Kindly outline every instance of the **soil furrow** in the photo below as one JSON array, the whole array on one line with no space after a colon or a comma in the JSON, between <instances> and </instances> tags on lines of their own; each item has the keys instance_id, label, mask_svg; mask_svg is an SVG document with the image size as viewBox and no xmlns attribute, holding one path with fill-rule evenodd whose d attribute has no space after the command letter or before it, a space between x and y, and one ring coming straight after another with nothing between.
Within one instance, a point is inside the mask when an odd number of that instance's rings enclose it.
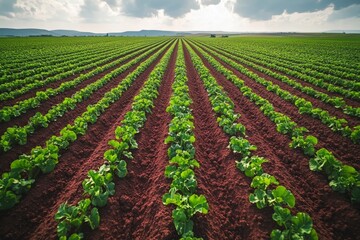
<instances>
[{"instance_id":1,"label":"soil furrow","mask_svg":"<svg viewBox=\"0 0 360 240\"><path fill-rule=\"evenodd\" d=\"M82 136L76 141L65 151L61 152L61 156L58 164L54 171L46 175L39 176L34 185L21 202L12 209L4 213L0 218L0 226L6 226L0 229L0 239L56 239L56 227L57 223L54 218L60 204L66 201L73 203L79 199L82 195L83 190L81 184L90 169L97 169L103 162L103 154L108 147L107 144L108 140L113 139L116 126L123 118L124 114L130 109L133 98L137 95L146 79L165 53L166 49L150 66L147 70L138 77L130 88L125 92L119 100L108 108L105 113L100 116L96 124L90 125L86 135ZM33 211L34 206L37 206L37 212Z\"/></svg>"},{"instance_id":2,"label":"soil furrow","mask_svg":"<svg viewBox=\"0 0 360 240\"><path fill-rule=\"evenodd\" d=\"M274 72L285 76L291 79L299 82L303 85L309 87L311 87L317 91L321 92L333 97L340 97L344 98L345 102L349 105L355 107L360 107L360 102L357 101L352 99L347 98L344 96L338 93L331 92L323 88L317 86L313 84L300 79L293 76L277 70L275 69L270 68L264 65L250 61L257 65L261 66L261 67L269 69ZM231 52L224 50L228 53L232 54ZM249 67L248 65L244 64L243 63L244 66ZM217 49L215 50L219 51L221 50ZM233 60L237 61L234 59L233 59Z\"/></svg>"},{"instance_id":3,"label":"soil furrow","mask_svg":"<svg viewBox=\"0 0 360 240\"><path fill-rule=\"evenodd\" d=\"M200 168L195 170L196 176L198 183L198 190L199 194L204 194L209 204L209 213L206 215L198 215L195 219L195 229L196 235L208 239L263 239L268 238L270 231L275 225L271 218L271 212L266 210L259 210L248 201L248 197L251 191L250 186L250 179L246 178L241 172L236 169L235 162L238 158L227 147L229 142L229 138L218 125L206 92L199 76L191 62L191 58L187 50L185 50L185 59L186 63L190 95L193 101L192 105L195 128L194 132L196 140L195 144L196 154L196 159L200 164Z\"/></svg>"},{"instance_id":4,"label":"soil furrow","mask_svg":"<svg viewBox=\"0 0 360 240\"><path fill-rule=\"evenodd\" d=\"M242 66L255 73L261 77L278 85L284 90L288 91L292 94L305 99L312 102L313 106L319 108L323 109L329 112L331 116L335 116L338 118L343 118L347 120L349 124L350 128L360 124L360 122L358 118L353 116L350 116L346 114L340 109L335 108L334 106L326 103L318 99L300 91L300 90L295 89L287 84L278 79L277 79L259 71L247 65L234 60L236 63ZM220 50L215 52L221 54Z\"/></svg>"},{"instance_id":5,"label":"soil furrow","mask_svg":"<svg viewBox=\"0 0 360 240\"><path fill-rule=\"evenodd\" d=\"M295 151L288 146L290 140L285 136L276 131L271 121L263 115L258 107L244 96L236 86L226 79L223 75L219 73L200 55L206 67L209 68L212 74L234 102L236 112L241 114L240 122L245 125L249 141L259 148L254 154L267 158L270 162L263 165L265 172L273 175L294 194L297 201L296 209L310 214L314 222L315 228L320 236L320 239L354 239L360 232L355 223L360 220L360 212L358 208L350 203L350 199L343 195L332 191L328 185L326 178L319 173L310 171L307 157L303 155L301 151Z\"/></svg>"},{"instance_id":6,"label":"soil furrow","mask_svg":"<svg viewBox=\"0 0 360 240\"><path fill-rule=\"evenodd\" d=\"M20 126L24 125L29 121L27 120L37 112L39 112L43 114L47 112L52 106L57 104L63 101L66 97L70 97L76 92L99 79L117 68L129 62L137 57L144 52L140 52L140 53L130 59L124 61L119 64L84 81L79 84L73 88L69 89L62 93L52 97L49 99L41 103L39 107L32 109L27 110L26 113L22 114L18 117L13 118L10 122L4 122L0 123L0 135L9 127L16 125ZM61 83L73 80L82 74L88 73L96 68L92 68L81 73L64 79L60 80L61 81L58 85L54 86L51 85L59 82L46 85L43 90L50 88L57 88ZM35 96L37 91L41 91L41 89L37 89L39 90L29 92L30 95L21 99L21 101ZM113 60L108 62L102 65L103 66L118 59ZM158 50L161 46L157 46L153 51ZM16 104L19 100L14 100L13 104ZM127 56L123 54L119 58Z\"/></svg>"},{"instance_id":7,"label":"soil furrow","mask_svg":"<svg viewBox=\"0 0 360 240\"><path fill-rule=\"evenodd\" d=\"M267 91L265 87L257 83L252 79L241 73L224 62L215 56L210 54L213 57L227 68L233 72L236 76L245 81L245 84L253 89L254 93L270 101L274 106L276 111L283 113L288 116L294 121L300 125L305 127L311 132L309 133L320 139L317 147L321 148L324 147L331 151L341 161L346 164L350 164L360 170L360 149L358 145L351 142L351 140L345 137L341 136L341 134L333 132L332 130L323 124L320 120L312 118L311 116L304 114L300 114L295 106L282 99L274 93ZM275 123L272 128L276 128Z\"/></svg>"},{"instance_id":8,"label":"soil furrow","mask_svg":"<svg viewBox=\"0 0 360 240\"><path fill-rule=\"evenodd\" d=\"M171 57L159 90L160 95L154 102L154 107L151 114L147 118L144 128L142 128L136 138L139 148L133 152L134 159L128 162L128 175L123 179L116 179L116 194L110 200L108 206L100 210L100 214L103 216L100 228L88 234L91 239L172 239L176 238L176 232L172 221L171 208L162 204L162 195L168 191L170 181L165 178L164 174L165 168L168 164L167 150L167 146L164 141L168 133L168 128L171 118L166 111L172 91L171 87L174 79L174 70L177 53L177 45Z\"/></svg>"},{"instance_id":9,"label":"soil furrow","mask_svg":"<svg viewBox=\"0 0 360 240\"><path fill-rule=\"evenodd\" d=\"M141 63L141 61L136 64L98 90L87 99L77 105L76 108L65 113L64 116L58 119L54 122L51 122L47 128L41 128L37 129L34 135L30 135L27 144L22 146L18 145L14 145L12 149L8 152L2 154L2 158L0 164L0 172L6 171L10 166L10 162L21 154L30 152L32 148L38 145L43 145L48 138L55 134L58 134L59 131L69 123L73 122L76 117L80 115L85 111L87 106L95 103L102 98L104 94L119 84L122 79L126 77L129 73L135 70ZM41 107L41 110L45 112L53 106L49 103L45 103L45 105ZM104 72L94 77L95 81L108 74ZM159 49L158 48L154 50L154 52ZM58 96L63 96L62 94ZM149 58L150 56L146 57Z\"/></svg>"},{"instance_id":10,"label":"soil furrow","mask_svg":"<svg viewBox=\"0 0 360 240\"><path fill-rule=\"evenodd\" d=\"M15 104L20 101L36 96L36 92L40 91L44 91L49 88L55 88L59 87L62 83L67 82L73 80L83 74L85 74L95 69L96 67L92 67L84 70L79 73L73 75L56 81L48 84L44 86L34 89L23 94L13 99L6 100L1 102L0 103L1 108L4 106L11 106ZM130 51L130 52L125 53L123 52L118 54L115 58L104 63L98 66L97 67L100 67L105 65L116 60L141 49L145 49L148 45L144 46L142 46ZM86 83L89 80L85 80ZM51 77L53 76L48 76Z\"/></svg>"}]
</instances>

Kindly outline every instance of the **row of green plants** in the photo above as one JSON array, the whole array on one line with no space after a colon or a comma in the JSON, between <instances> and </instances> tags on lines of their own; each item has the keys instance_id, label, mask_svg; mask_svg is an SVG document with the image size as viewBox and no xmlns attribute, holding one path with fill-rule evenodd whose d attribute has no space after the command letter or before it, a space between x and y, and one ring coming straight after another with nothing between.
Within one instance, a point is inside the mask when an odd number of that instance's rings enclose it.
<instances>
[{"instance_id":1,"label":"row of green plants","mask_svg":"<svg viewBox=\"0 0 360 240\"><path fill-rule=\"evenodd\" d=\"M359 77L360 71L356 65L357 61L357 55L353 54L358 50L355 44L347 44L345 43L347 39L342 39L344 44L340 44L337 42L324 40L323 38L312 39L278 38L266 38L266 40L263 38L254 37L252 38L238 40L238 38L226 39L217 39L217 41L213 41L216 45L221 46L225 49L227 45L231 45L240 50L245 50L249 53L253 52L258 54L262 54L273 57L273 59L288 59L295 63L326 67L328 69L332 69L337 70L346 74L348 73L358 75ZM206 42L211 44L211 41ZM207 40L203 38L202 41Z\"/></svg>"},{"instance_id":2,"label":"row of green plants","mask_svg":"<svg viewBox=\"0 0 360 240\"><path fill-rule=\"evenodd\" d=\"M19 116L27 111L27 110L35 108L39 106L41 102L47 101L51 98L68 90L74 88L81 83L93 77L98 74L107 70L119 64L132 58L141 52L154 47L155 46L151 45L146 48L141 47L137 51L120 58L105 65L96 67L95 69L87 73L81 75L73 80L62 83L60 86L54 89L53 88L49 88L43 91L36 92L36 96L20 101L15 104L11 106L6 106L0 109L0 122L7 122L14 118ZM123 53L125 54L133 50L130 48Z\"/></svg>"},{"instance_id":3,"label":"row of green plants","mask_svg":"<svg viewBox=\"0 0 360 240\"><path fill-rule=\"evenodd\" d=\"M11 92L25 87L29 87L29 91L43 86L52 82L47 79L57 79L56 76L58 74L66 74L68 71L74 74L73 69L79 67L84 67L88 65L97 61L100 61L109 56L113 56L119 53L118 49L113 50L104 52L94 53L88 53L83 55L77 56L60 64L51 66L51 65L47 66L47 69L38 73L38 74L33 73L32 75L22 79L9 80L9 81L0 85L0 93L1 91L0 98L2 93L7 92Z\"/></svg>"},{"instance_id":4,"label":"row of green plants","mask_svg":"<svg viewBox=\"0 0 360 240\"><path fill-rule=\"evenodd\" d=\"M311 218L307 213L299 212L294 216L289 209L295 207L295 196L284 186L279 184L278 180L272 175L265 173L261 165L269 160L251 153L257 148L246 139L246 127L239 122L240 114L235 113L234 104L232 100L228 97L216 80L210 73L201 60L191 48L187 45L193 63L199 75L203 82L209 97L210 102L214 111L218 117L217 122L224 132L230 136L229 143L229 148L235 153L239 154L241 158L236 164L237 168L246 174L246 176L252 178L251 186L255 191L249 195L249 201L254 204L260 209L267 207L272 207L274 211L272 218L282 229L274 229L270 234L271 239L318 239L317 233L313 227L313 223Z\"/></svg>"},{"instance_id":5,"label":"row of green plants","mask_svg":"<svg viewBox=\"0 0 360 240\"><path fill-rule=\"evenodd\" d=\"M85 56L93 58L94 54L100 55L107 54L113 55L113 52L117 53L118 48L114 48L113 46L108 44L104 46L100 49L96 48L90 48L83 51L78 51L73 53L61 55L54 57L52 54L52 59L50 59L44 64L39 66L35 65L32 68L24 70L20 72L15 72L11 74L1 76L0 81L1 87L5 83L13 82L28 79L38 80L42 80L46 77L51 76L51 70L55 69L59 69L59 68L68 66L70 64L74 65L82 60L81 58ZM145 44L141 43L136 45L140 46ZM129 44L128 46L132 45L135 46L134 44ZM27 78L31 76L33 78Z\"/></svg>"},{"instance_id":6,"label":"row of green plants","mask_svg":"<svg viewBox=\"0 0 360 240\"><path fill-rule=\"evenodd\" d=\"M76 141L77 137L85 134L88 128L88 125L96 123L100 115L106 111L111 104L115 103L137 78L142 73L153 63L170 44L169 42L166 46L162 47L159 51L143 62L131 73L116 86L109 91L95 104L87 106L87 110L75 119L73 124L69 124L61 130L59 135L53 135L46 142L44 147L38 146L32 149L29 155L24 154L10 164L10 172L4 172L0 180L0 210L10 209L20 201L21 197L29 191L37 176L41 173L45 174L53 171L57 164L59 159L61 150L66 150L72 142Z\"/></svg>"},{"instance_id":7,"label":"row of green plants","mask_svg":"<svg viewBox=\"0 0 360 240\"><path fill-rule=\"evenodd\" d=\"M129 62L112 71L96 81L79 90L70 97L66 97L63 101L53 106L49 110L46 114L42 114L38 112L33 116L29 120L27 124L21 127L16 125L8 128L6 130L0 139L0 149L5 152L10 150L14 144L26 145L28 136L34 133L36 129L41 127L46 128L48 124L59 119L67 112L75 109L77 105L87 99L98 90L114 79L116 77L141 61L157 49L150 47L150 49L145 52ZM132 54L137 54L143 50L139 50ZM157 47L158 50L160 47Z\"/></svg>"},{"instance_id":8,"label":"row of green plants","mask_svg":"<svg viewBox=\"0 0 360 240\"><path fill-rule=\"evenodd\" d=\"M31 73L31 70L44 67L49 65L54 65L62 61L58 61L57 56L60 55L63 57L71 57L78 54L89 51L89 45L85 45L80 47L76 46L71 47L69 46L57 46L56 51L48 49L47 50L47 46L43 46L42 49L35 54L30 54L22 49L18 49L11 51L4 49L3 53L3 57L0 61L3 68L0 71L0 83L8 82L8 79L14 80L15 79L23 78L27 73Z\"/></svg>"},{"instance_id":9,"label":"row of green plants","mask_svg":"<svg viewBox=\"0 0 360 240\"><path fill-rule=\"evenodd\" d=\"M100 221L100 216L98 208L103 207L107 204L108 198L115 194L115 189L114 176L121 178L125 177L127 173L127 161L133 160L132 150L139 148L135 138L136 135L144 125L147 119L146 115L150 114L154 106L154 100L158 97L158 92L172 53L174 51L175 43L169 49L150 74L139 94L134 97L131 110L127 112L120 124L115 131L115 139L108 142L110 148L104 154L104 164L99 167L99 170L90 170L87 177L82 183L84 194L84 199L80 200L76 205L71 205L66 202L61 204L54 218L59 222L57 228L58 237L62 240L71 239L83 239L83 234L80 229L87 223L92 229L98 228Z\"/></svg>"},{"instance_id":10,"label":"row of green plants","mask_svg":"<svg viewBox=\"0 0 360 240\"><path fill-rule=\"evenodd\" d=\"M144 45L153 43L164 39L146 39L146 41L140 38L136 39L135 38L119 39L108 39L82 38L66 39L62 38L54 39L56 38L50 39L43 38L41 39L12 39L12 41L8 41L7 39L1 39L2 42L7 42L2 45L6 46L2 52L2 57L0 60L2 67L0 70L0 76L2 77L15 75L22 76L22 73L28 70L35 70L35 69L50 65L54 65L60 62L61 58L66 56L70 57L78 54L82 52L87 52L90 50L95 50L122 48L125 46L129 46L137 44Z\"/></svg>"},{"instance_id":11,"label":"row of green plants","mask_svg":"<svg viewBox=\"0 0 360 240\"><path fill-rule=\"evenodd\" d=\"M273 51L257 51L254 49L250 49L252 50L247 49L246 53L254 53L258 56L265 56L269 57L274 58L283 63L287 63L296 64L296 66L307 69L311 69L317 72L322 73L351 81L357 82L356 81L360 80L360 76L359 75L360 71L356 71L356 70L351 68L342 66L338 66L335 64L321 62L316 60L312 60L307 57L302 56L297 56L295 57L289 54L280 54Z\"/></svg>"},{"instance_id":12,"label":"row of green plants","mask_svg":"<svg viewBox=\"0 0 360 240\"><path fill-rule=\"evenodd\" d=\"M347 90L353 91L357 91L360 90L360 83L355 81L347 80L331 75L318 72L313 69L306 68L297 66L294 64L290 62L283 63L279 61L275 60L275 64L286 69L292 70L292 71L310 76L333 85L336 85ZM258 59L262 62L266 62L270 60L270 59L273 60L273 58L254 56L248 55L246 56L251 56L252 59L256 58L257 59Z\"/></svg>"},{"instance_id":13,"label":"row of green plants","mask_svg":"<svg viewBox=\"0 0 360 240\"><path fill-rule=\"evenodd\" d=\"M346 97L357 100L360 100L360 92L356 90L350 90L328 83L322 79L317 79L308 75L302 71L298 71L290 69L288 65L284 66L280 66L274 58L271 58L271 60L258 60L250 56L238 53L237 49L227 47L228 51L240 61L240 60L246 64L250 62L253 65L257 65L253 62L264 66L281 72L294 77L302 80L324 89L330 92L339 94ZM220 50L223 51L223 49Z\"/></svg>"},{"instance_id":14,"label":"row of green plants","mask_svg":"<svg viewBox=\"0 0 360 240\"><path fill-rule=\"evenodd\" d=\"M328 150L326 148L316 149L316 146L318 142L317 138L311 135L305 135L308 131L305 127L299 126L288 116L279 112L275 111L274 106L269 101L254 93L250 87L246 86L244 81L240 79L231 71L226 68L215 59L200 48L196 48L217 71L221 73L239 89L245 97L256 104L266 117L267 117L276 124L276 130L280 133L288 136L292 139L289 145L292 148L300 148L304 154L310 157L309 164L310 170L317 171L325 173L329 180L330 187L335 191L348 194L353 202L360 203L360 175L358 171L351 166L344 164L340 161ZM222 61L229 63L229 59L222 57Z\"/></svg>"},{"instance_id":15,"label":"row of green plants","mask_svg":"<svg viewBox=\"0 0 360 240\"><path fill-rule=\"evenodd\" d=\"M97 57L94 59L86 60L84 64L80 63L75 65L74 70L70 66L67 72L63 67L59 70L56 69L52 72L58 72L58 74L47 78L43 80L36 80L33 82L28 84L22 85L21 81L13 84L18 84L21 88L8 92L4 92L0 94L0 101L3 101L15 98L34 89L48 85L50 83L58 81L76 74L88 69L94 68L105 67L99 65L105 64L110 61L113 61L119 58L119 53L126 58L126 53L134 49L126 47L124 49L120 49L115 50L111 56L108 56L108 54L103 54L103 56ZM79 78L83 77L84 74L77 77ZM13 83L8 83L12 85ZM93 70L94 71L97 69ZM29 77L32 78L34 77Z\"/></svg>"},{"instance_id":16,"label":"row of green plants","mask_svg":"<svg viewBox=\"0 0 360 240\"><path fill-rule=\"evenodd\" d=\"M251 52L245 52L241 51L242 55L249 57L252 59L256 59L261 62L267 62L271 60L273 62L277 65L304 74L323 80L326 82L342 87L346 89L356 91L360 90L360 83L351 79L355 79L357 78L355 74L351 74L355 77L354 78L344 79L335 75L335 76L329 73L333 72L344 75L343 72L331 70L326 73L322 72L326 69L320 67L307 64L299 65L291 61L284 60L276 58L274 62L274 57L264 55ZM349 73L345 76L350 77Z\"/></svg>"},{"instance_id":17,"label":"row of green plants","mask_svg":"<svg viewBox=\"0 0 360 240\"><path fill-rule=\"evenodd\" d=\"M188 80L182 44L179 44L178 52L175 69L175 79L172 87L173 93L166 111L171 114L172 119L169 126L169 136L165 139L165 143L169 145L168 152L169 164L165 170L165 176L173 180L168 193L164 194L162 200L164 205L174 205L175 209L171 212L176 231L182 240L190 240L203 239L195 237L193 232L194 224L192 217L197 213L207 214L209 207L205 196L196 194L197 184L194 169L200 167L199 163L195 158L195 153L194 142L195 142L193 118L190 107L192 101L189 94L189 89L187 85Z\"/></svg>"},{"instance_id":18,"label":"row of green plants","mask_svg":"<svg viewBox=\"0 0 360 240\"><path fill-rule=\"evenodd\" d=\"M355 143L360 143L360 125L356 126L352 129L348 126L348 122L344 119L339 119L335 116L331 116L328 111L318 108L313 107L312 103L303 98L297 96L287 91L282 89L279 85L275 84L271 81L265 79L250 71L246 68L227 57L223 56L217 52L208 49L210 52L226 62L231 66L240 72L244 74L253 80L262 85L269 91L274 93L286 101L289 102L298 108L300 114L307 114L316 119L318 119L333 131L338 132L344 136L349 138Z\"/></svg>"},{"instance_id":19,"label":"row of green plants","mask_svg":"<svg viewBox=\"0 0 360 240\"><path fill-rule=\"evenodd\" d=\"M233 59L241 63L243 63L259 71L277 79L304 93L313 97L319 99L324 102L330 104L336 108L342 109L344 113L351 116L360 117L360 107L354 107L347 105L343 98L339 97L332 97L325 93L318 91L311 87L307 86L303 86L301 83L286 76L275 72L271 70L258 65L244 59L222 50L222 51L217 50L216 52L220 53L225 56L229 58ZM213 48L210 50L214 50Z\"/></svg>"}]
</instances>

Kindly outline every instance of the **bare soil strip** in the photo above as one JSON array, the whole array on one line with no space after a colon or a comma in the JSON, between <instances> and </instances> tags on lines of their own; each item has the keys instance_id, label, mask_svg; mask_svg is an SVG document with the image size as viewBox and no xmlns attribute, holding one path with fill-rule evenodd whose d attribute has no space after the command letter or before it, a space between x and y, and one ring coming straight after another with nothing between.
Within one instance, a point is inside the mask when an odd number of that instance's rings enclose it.
<instances>
[{"instance_id":1,"label":"bare soil strip","mask_svg":"<svg viewBox=\"0 0 360 240\"><path fill-rule=\"evenodd\" d=\"M18 117L15 118L8 122L4 122L0 123L0 134L3 134L6 129L11 126L16 125L20 126L24 125L29 121L27 120L37 112L39 112L43 114L47 112L52 106L57 104L63 101L67 97L71 97L74 93L92 83L119 67L129 62L137 57L143 53L143 51L130 59L126 60L119 64L82 82L78 85L71 89L69 89L62 93L50 98L46 101L42 102L39 107L33 109L29 109L26 113L22 114ZM45 90L49 88L57 88L60 84L64 82L73 80L82 74L89 72L95 68L92 68L81 73L64 79L60 80L60 82L52 83L45 86L44 89L39 89L35 91L31 91L20 97L22 99L13 99L11 104L5 104L10 106L15 104L19 101L24 100L28 98L34 97L38 91ZM154 51L158 50L163 44L154 47ZM126 56L125 54L119 56L119 58ZM102 65L104 65L113 61L110 61ZM56 86L52 86L53 84L57 84ZM131 51L133 52L137 50ZM115 61L116 59L112 60ZM23 96L28 95L25 97Z\"/></svg>"},{"instance_id":2,"label":"bare soil strip","mask_svg":"<svg viewBox=\"0 0 360 240\"><path fill-rule=\"evenodd\" d=\"M216 117L213 111L208 98L207 93L199 76L192 64L190 56L187 49L185 51L185 58L188 74L188 80L190 95L193 101L192 107L195 127L194 131L196 140L195 142L196 158L200 164L200 168L195 170L196 176L198 183L198 192L205 195L209 204L209 213L205 215L200 215L195 218L195 229L196 235L208 239L264 239L268 238L271 230L275 225L271 218L271 212L267 211L259 210L248 201L248 196L251 191L250 186L250 180L238 171L235 166L235 161L238 158L227 148L229 139L216 122Z\"/></svg>"},{"instance_id":3,"label":"bare soil strip","mask_svg":"<svg viewBox=\"0 0 360 240\"><path fill-rule=\"evenodd\" d=\"M234 60L237 64L241 65L251 71L255 73L261 77L278 85L283 89L291 93L292 94L305 99L312 102L313 106L319 108L323 109L329 112L331 116L335 116L338 118L343 118L347 120L349 124L350 128L360 124L360 122L358 118L353 116L348 115L343 112L342 109L338 109L336 108L332 105L326 103L316 98L311 96L304 93L299 90L295 89L287 84L275 78L261 72L249 66ZM217 52L221 54L220 50L215 52Z\"/></svg>"},{"instance_id":4,"label":"bare soil strip","mask_svg":"<svg viewBox=\"0 0 360 240\"><path fill-rule=\"evenodd\" d=\"M271 102L274 106L276 111L286 114L295 122L299 125L307 128L310 132L313 135L319 139L318 148L325 147L332 152L341 161L346 164L353 166L358 169L360 169L360 150L359 145L355 144L349 139L338 133L333 132L332 130L323 124L320 120L312 118L311 116L304 114L300 114L295 106L282 99L274 93L268 91L265 87L244 75L221 60L208 52L211 55L219 62L234 73L236 76L245 81L246 85L252 88L255 93ZM276 127L274 123L273 127L274 131ZM233 85L235 89L237 87Z\"/></svg>"},{"instance_id":5,"label":"bare soil strip","mask_svg":"<svg viewBox=\"0 0 360 240\"><path fill-rule=\"evenodd\" d=\"M255 64L260 66L264 68L270 69L272 71L285 76L291 79L295 80L299 82L303 85L306 86L311 87L316 90L320 92L322 92L330 96L338 97L342 97L348 105L355 107L360 107L360 102L357 101L352 99L349 99L340 94L336 93L330 92L327 90L305 81L290 75L280 71L270 68L258 63L252 62ZM220 53L223 51L232 54L230 51L221 49L223 50L220 51L219 49L212 47L213 50L215 50ZM257 71L245 64L241 63L241 64L254 72L256 72ZM235 59L232 60L236 61ZM280 80L277 81L281 82Z\"/></svg>"},{"instance_id":6,"label":"bare soil strip","mask_svg":"<svg viewBox=\"0 0 360 240\"><path fill-rule=\"evenodd\" d=\"M269 163L264 164L264 170L275 177L294 194L297 201L296 206L296 210L307 212L312 218L320 239L353 239L360 234L360 230L356 224L360 219L360 208L351 204L349 198L339 193L332 191L327 182L326 177L309 169L307 157L303 155L301 151L295 151L288 147L290 140L285 136L277 132L273 123L266 117L262 113L257 106L245 97L236 86L226 79L223 75L218 72L200 55L206 67L209 68L212 74L234 102L236 111L241 114L240 122L245 125L249 141L259 148L255 153L270 160Z\"/></svg>"},{"instance_id":7,"label":"bare soil strip","mask_svg":"<svg viewBox=\"0 0 360 240\"><path fill-rule=\"evenodd\" d=\"M32 188L18 205L0 216L0 225L5 227L0 228L0 239L56 239L56 227L57 223L54 218L60 204L66 201L72 203L77 202L81 196L83 191L81 183L90 169L97 169L103 162L103 154L108 148L107 142L114 137L114 132L117 125L123 118L126 112L130 109L133 98L137 95L146 79L165 53L168 47L147 70L139 76L133 84L122 96L118 101L110 106L105 113L101 115L96 124L90 125L87 134L81 137L76 141L65 151L61 153L61 157L57 166L54 171L46 175L41 175L37 180Z\"/></svg>"},{"instance_id":8,"label":"bare soil strip","mask_svg":"<svg viewBox=\"0 0 360 240\"><path fill-rule=\"evenodd\" d=\"M20 154L29 153L33 147L40 145L44 145L45 141L55 134L58 134L59 131L69 123L72 123L75 119L75 118L83 113L88 105L93 104L100 100L104 95L107 92L120 83L126 76L137 68L141 64L141 60L140 62L136 64L101 88L84 101L78 104L75 109L67 112L60 118L56 122L51 122L47 128L41 128L37 129L34 135L29 136L27 144L22 146L18 145L14 145L12 149L6 153L2 153L2 158L0 162L0 173L9 170L10 162L17 158ZM45 112L52 107L51 103L45 103L40 109ZM105 72L98 75L94 76L95 81L101 78L107 74ZM159 49L155 48L153 53ZM150 55L146 58L148 58L152 55Z\"/></svg>"},{"instance_id":9,"label":"bare soil strip","mask_svg":"<svg viewBox=\"0 0 360 240\"><path fill-rule=\"evenodd\" d=\"M128 163L128 175L123 179L115 179L116 194L110 198L108 205L100 210L100 214L103 216L100 228L88 234L90 239L176 239L176 232L173 224L171 212L172 209L162 204L162 195L166 193L170 185L170 181L165 178L164 174L165 168L168 164L167 150L167 146L164 141L168 133L168 127L172 117L166 111L172 92L172 84L174 80L174 71L177 54L177 45L171 57L159 90L160 95L154 102L154 107L152 113L148 116L145 124L136 138L139 148L134 151L134 159Z\"/></svg>"},{"instance_id":10,"label":"bare soil strip","mask_svg":"<svg viewBox=\"0 0 360 240\"><path fill-rule=\"evenodd\" d=\"M49 88L55 88L60 87L61 83L73 80L81 75L89 72L95 69L97 67L92 67L81 72L65 78L59 80L48 84L44 86L34 89L23 94L13 99L5 100L0 103L0 107L6 106L10 106L15 104L19 101L20 101L36 96L36 92L41 91L43 91ZM99 66L102 66L114 61L118 59L134 52L138 50L139 49L135 49L127 53L122 53L113 59ZM146 48L146 46L144 46L140 48ZM87 82L88 80L84 81Z\"/></svg>"}]
</instances>

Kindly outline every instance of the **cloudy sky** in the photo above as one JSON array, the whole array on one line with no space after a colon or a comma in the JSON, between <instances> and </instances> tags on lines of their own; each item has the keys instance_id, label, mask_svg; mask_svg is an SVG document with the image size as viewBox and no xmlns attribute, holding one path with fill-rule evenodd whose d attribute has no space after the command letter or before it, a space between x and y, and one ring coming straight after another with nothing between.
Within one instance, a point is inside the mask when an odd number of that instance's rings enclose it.
<instances>
[{"instance_id":1,"label":"cloudy sky","mask_svg":"<svg viewBox=\"0 0 360 240\"><path fill-rule=\"evenodd\" d=\"M129 30L156 29L180 31L201 30L214 30L248 32L270 31L295 31L308 32L334 30L360 30L360 0L0 0L0 27L23 28L68 29L97 32L117 32Z\"/></svg>"}]
</instances>

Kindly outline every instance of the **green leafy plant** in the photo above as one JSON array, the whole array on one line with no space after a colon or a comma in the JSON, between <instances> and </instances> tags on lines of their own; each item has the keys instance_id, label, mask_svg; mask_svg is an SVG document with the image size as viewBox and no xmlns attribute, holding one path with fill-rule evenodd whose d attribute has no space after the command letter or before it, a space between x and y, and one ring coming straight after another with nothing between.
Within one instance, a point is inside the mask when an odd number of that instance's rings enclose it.
<instances>
[{"instance_id":1,"label":"green leafy plant","mask_svg":"<svg viewBox=\"0 0 360 240\"><path fill-rule=\"evenodd\" d=\"M109 166L103 165L99 168L99 171L90 170L88 173L89 178L85 179L82 184L84 189L84 192L89 194L91 199L92 205L99 207L106 206L108 197L115 193L114 189L115 185L113 182L113 177Z\"/></svg>"},{"instance_id":2,"label":"green leafy plant","mask_svg":"<svg viewBox=\"0 0 360 240\"><path fill-rule=\"evenodd\" d=\"M83 235L82 233L78 233L82 224L86 221L92 229L98 228L100 221L99 213L97 208L91 208L91 203L90 199L85 199L78 202L77 206L72 206L65 203L60 206L55 216L55 220L59 221L57 228L57 232L60 239L82 239ZM71 237L67 238L68 234Z\"/></svg>"},{"instance_id":3,"label":"green leafy plant","mask_svg":"<svg viewBox=\"0 0 360 240\"><path fill-rule=\"evenodd\" d=\"M286 229L282 231L278 229L272 231L271 236L271 240L290 239L299 239L318 240L318 235L313 227L313 223L311 217L307 214L302 212L298 213L294 216L291 215L290 210L283 208L279 206L275 206L274 209L275 213L273 214L273 218L279 225L284 227Z\"/></svg>"},{"instance_id":4,"label":"green leafy plant","mask_svg":"<svg viewBox=\"0 0 360 240\"><path fill-rule=\"evenodd\" d=\"M311 135L310 135L305 138L303 137L305 136L292 137L292 142L288 145L292 148L301 148L304 152L304 154L311 156L313 156L315 153L315 146L318 142L317 138Z\"/></svg>"},{"instance_id":5,"label":"green leafy plant","mask_svg":"<svg viewBox=\"0 0 360 240\"><path fill-rule=\"evenodd\" d=\"M250 144L250 142L244 138L232 136L230 139L229 148L233 150L233 152L242 154L243 157L247 157L250 156L252 150L253 151L257 149L257 147L255 146Z\"/></svg>"},{"instance_id":6,"label":"green leafy plant","mask_svg":"<svg viewBox=\"0 0 360 240\"><path fill-rule=\"evenodd\" d=\"M264 158L256 156L253 156L249 157L243 157L240 161L236 161L236 164L237 168L243 172L245 172L245 175L249 177L253 177L257 175L261 175L263 173L262 164L269 161Z\"/></svg>"}]
</instances>

